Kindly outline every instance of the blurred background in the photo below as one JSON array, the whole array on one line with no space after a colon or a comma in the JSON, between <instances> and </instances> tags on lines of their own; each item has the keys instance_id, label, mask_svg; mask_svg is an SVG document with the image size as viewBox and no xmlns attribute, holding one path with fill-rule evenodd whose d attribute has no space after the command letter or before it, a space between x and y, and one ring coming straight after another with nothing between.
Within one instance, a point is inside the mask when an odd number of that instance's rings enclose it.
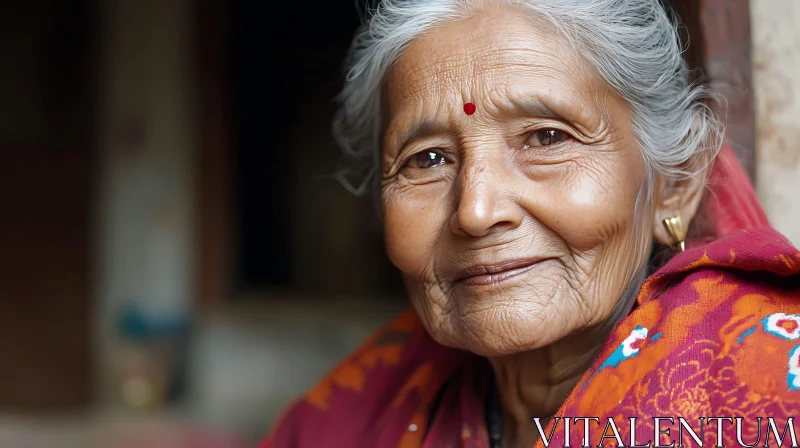
<instances>
[{"instance_id":1,"label":"blurred background","mask_svg":"<svg viewBox=\"0 0 800 448\"><path fill-rule=\"evenodd\" d=\"M272 2L240 0L33 0L3 3L0 18L0 447L253 447L288 402L309 387L333 364L406 304L399 277L383 253L380 224L368 198L354 198L330 177L340 166L340 154L331 138L330 123L342 77L341 60L359 20L352 0ZM691 40L686 56L729 101L729 138L753 179L772 223L796 244L800 244L800 62L800 4L793 0L673 0Z\"/></svg>"}]
</instances>

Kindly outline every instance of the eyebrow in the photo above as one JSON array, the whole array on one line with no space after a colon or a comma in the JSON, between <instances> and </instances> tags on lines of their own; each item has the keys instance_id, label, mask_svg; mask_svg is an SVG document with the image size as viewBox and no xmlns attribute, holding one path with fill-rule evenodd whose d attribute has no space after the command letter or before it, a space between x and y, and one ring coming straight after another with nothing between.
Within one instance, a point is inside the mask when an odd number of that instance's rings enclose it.
<instances>
[{"instance_id":1,"label":"eyebrow","mask_svg":"<svg viewBox=\"0 0 800 448\"><path fill-rule=\"evenodd\" d=\"M518 112L522 112L527 115L550 118L556 118L563 119L564 117L560 114L554 111L539 99L531 96L525 96L521 98L507 98L511 110Z\"/></svg>"},{"instance_id":2,"label":"eyebrow","mask_svg":"<svg viewBox=\"0 0 800 448\"><path fill-rule=\"evenodd\" d=\"M411 142L416 139L440 133L446 130L448 128L443 123L435 119L428 118L414 124L408 131L403 133L401 138L397 140L402 142L396 147L400 150L405 147Z\"/></svg>"}]
</instances>

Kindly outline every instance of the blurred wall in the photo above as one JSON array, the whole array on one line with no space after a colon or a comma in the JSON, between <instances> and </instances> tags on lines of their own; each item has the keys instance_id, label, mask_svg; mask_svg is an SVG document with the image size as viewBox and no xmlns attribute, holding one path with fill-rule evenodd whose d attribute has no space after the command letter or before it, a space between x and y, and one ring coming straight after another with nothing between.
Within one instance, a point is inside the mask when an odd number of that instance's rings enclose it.
<instances>
[{"instance_id":1,"label":"blurred wall","mask_svg":"<svg viewBox=\"0 0 800 448\"><path fill-rule=\"evenodd\" d=\"M756 155L757 159L757 189L772 224L796 245L800 245L800 79L797 75L800 69L800 3L796 0L751 0L754 85L756 101L757 133Z\"/></svg>"},{"instance_id":2,"label":"blurred wall","mask_svg":"<svg viewBox=\"0 0 800 448\"><path fill-rule=\"evenodd\" d=\"M118 314L125 305L135 304L150 313L179 315L187 312L191 306L192 214L192 191L194 120L191 2L187 0L112 0L104 3L101 59L103 63L101 70L99 140L101 178L98 183L98 292L98 339L102 378L108 378L108 365L114 352L114 333Z\"/></svg>"},{"instance_id":3,"label":"blurred wall","mask_svg":"<svg viewBox=\"0 0 800 448\"><path fill-rule=\"evenodd\" d=\"M92 0L78 0L68 3L55 0L4 2L0 19L0 358L4 367L0 372L0 411L53 410L85 406L91 399L91 324L93 279L91 246L94 152L95 13Z\"/></svg>"}]
</instances>

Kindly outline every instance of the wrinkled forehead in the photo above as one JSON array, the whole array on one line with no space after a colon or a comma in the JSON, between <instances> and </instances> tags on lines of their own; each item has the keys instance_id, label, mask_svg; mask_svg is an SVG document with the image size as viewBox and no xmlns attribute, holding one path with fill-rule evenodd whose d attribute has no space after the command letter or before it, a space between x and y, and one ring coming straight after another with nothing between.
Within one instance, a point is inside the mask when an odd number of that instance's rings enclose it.
<instances>
[{"instance_id":1,"label":"wrinkled forehead","mask_svg":"<svg viewBox=\"0 0 800 448\"><path fill-rule=\"evenodd\" d=\"M405 49L388 74L384 88L384 110L393 114L405 109L440 108L442 101L461 102L501 101L506 97L529 97L537 92L557 98L561 101L579 101L581 96L597 95L605 86L586 61L572 48L567 40L552 24L525 11L507 6L493 6L476 11L468 17L437 26L414 39Z\"/></svg>"}]
</instances>

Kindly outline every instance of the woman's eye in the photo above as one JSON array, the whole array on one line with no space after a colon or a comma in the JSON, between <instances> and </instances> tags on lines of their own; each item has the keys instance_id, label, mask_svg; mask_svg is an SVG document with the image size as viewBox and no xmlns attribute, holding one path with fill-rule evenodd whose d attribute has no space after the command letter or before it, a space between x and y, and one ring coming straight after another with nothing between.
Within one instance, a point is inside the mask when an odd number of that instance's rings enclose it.
<instances>
[{"instance_id":1,"label":"woman's eye","mask_svg":"<svg viewBox=\"0 0 800 448\"><path fill-rule=\"evenodd\" d=\"M416 154L411 157L408 163L409 166L416 168L430 168L441 165L446 161L442 155L437 152L433 151L423 151Z\"/></svg>"},{"instance_id":2,"label":"woman's eye","mask_svg":"<svg viewBox=\"0 0 800 448\"><path fill-rule=\"evenodd\" d=\"M561 142L567 139L568 135L562 131L554 129L543 129L535 132L530 135L526 143L527 146L532 147L550 146Z\"/></svg>"}]
</instances>

